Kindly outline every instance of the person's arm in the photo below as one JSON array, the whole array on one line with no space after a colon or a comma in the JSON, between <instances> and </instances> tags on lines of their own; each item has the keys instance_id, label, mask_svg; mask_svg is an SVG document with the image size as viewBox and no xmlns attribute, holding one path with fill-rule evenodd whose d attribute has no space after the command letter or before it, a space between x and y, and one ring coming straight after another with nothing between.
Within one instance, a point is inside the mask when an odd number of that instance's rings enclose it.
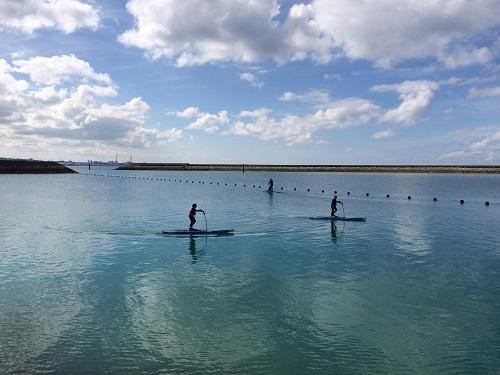
<instances>
[{"instance_id":1,"label":"person's arm","mask_svg":"<svg viewBox=\"0 0 500 375\"><path fill-rule=\"evenodd\" d=\"M204 212L204 210L202 209L198 209L195 211L200 212Z\"/></svg>"}]
</instances>

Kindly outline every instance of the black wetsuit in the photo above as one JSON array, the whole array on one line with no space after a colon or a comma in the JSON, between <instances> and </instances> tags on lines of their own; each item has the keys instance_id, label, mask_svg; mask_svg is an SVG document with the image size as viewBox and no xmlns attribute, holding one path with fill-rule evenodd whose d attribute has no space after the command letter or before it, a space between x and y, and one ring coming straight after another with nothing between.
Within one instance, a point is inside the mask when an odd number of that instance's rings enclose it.
<instances>
[{"instance_id":1,"label":"black wetsuit","mask_svg":"<svg viewBox=\"0 0 500 375\"><path fill-rule=\"evenodd\" d=\"M337 211L337 203L341 203L339 200L338 202L336 198L334 198L332 199L331 208L331 216L335 216L335 215Z\"/></svg>"}]
</instances>

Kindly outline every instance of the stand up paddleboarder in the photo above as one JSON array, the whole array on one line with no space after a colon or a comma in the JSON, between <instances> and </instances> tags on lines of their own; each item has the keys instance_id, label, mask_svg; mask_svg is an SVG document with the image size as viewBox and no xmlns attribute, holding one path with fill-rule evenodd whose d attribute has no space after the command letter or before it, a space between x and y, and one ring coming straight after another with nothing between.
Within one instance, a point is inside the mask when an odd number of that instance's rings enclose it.
<instances>
[{"instance_id":1,"label":"stand up paddleboarder","mask_svg":"<svg viewBox=\"0 0 500 375\"><path fill-rule=\"evenodd\" d=\"M196 217L196 212L205 212L201 209L197 209L197 204L193 202L192 207L189 212L189 216L190 222L189 229L190 231L194 231L197 230L193 228L193 226L196 222L195 215Z\"/></svg>"},{"instance_id":2,"label":"stand up paddleboarder","mask_svg":"<svg viewBox=\"0 0 500 375\"><path fill-rule=\"evenodd\" d=\"M331 203L331 216L334 217L336 216L337 208L337 203L343 204L342 203L342 202L337 200L337 196L335 194L334 196Z\"/></svg>"},{"instance_id":3,"label":"stand up paddleboarder","mask_svg":"<svg viewBox=\"0 0 500 375\"><path fill-rule=\"evenodd\" d=\"M273 192L273 182L272 178L270 178L268 184L268 190L269 192Z\"/></svg>"}]
</instances>

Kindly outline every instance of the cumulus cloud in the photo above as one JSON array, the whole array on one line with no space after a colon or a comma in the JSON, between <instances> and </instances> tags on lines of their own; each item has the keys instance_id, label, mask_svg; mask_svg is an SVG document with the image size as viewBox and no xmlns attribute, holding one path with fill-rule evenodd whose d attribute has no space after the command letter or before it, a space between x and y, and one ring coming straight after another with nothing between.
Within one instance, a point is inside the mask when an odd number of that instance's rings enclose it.
<instances>
[{"instance_id":1,"label":"cumulus cloud","mask_svg":"<svg viewBox=\"0 0 500 375\"><path fill-rule=\"evenodd\" d=\"M120 35L119 41L126 45L143 49L153 59L164 58L175 61L178 66L202 64L220 61L237 61L249 63L272 58L279 63L309 58L324 62L331 60L331 41L320 32L314 19L312 6L301 4L293 5L283 22L277 21L280 13L278 0L214 0L210 1L190 0L179 1L173 0L128 0L127 9L135 20L135 27Z\"/></svg>"},{"instance_id":2,"label":"cumulus cloud","mask_svg":"<svg viewBox=\"0 0 500 375\"><path fill-rule=\"evenodd\" d=\"M304 102L309 103L324 104L330 102L330 97L328 92L320 90L312 90L304 94L298 94L288 91L282 94L278 99L278 100L287 102L294 101Z\"/></svg>"},{"instance_id":3,"label":"cumulus cloud","mask_svg":"<svg viewBox=\"0 0 500 375\"><path fill-rule=\"evenodd\" d=\"M256 116L250 121L238 121L233 124L229 130L229 133L237 135L254 136L264 140L282 140L289 144L304 143L311 142L314 133L324 129L335 129L352 127L368 123L375 120L379 115L380 108L369 101L357 98L347 98L347 99L331 102L327 108L319 110L311 114L304 116L287 115L280 118L271 118L265 113Z\"/></svg>"},{"instance_id":4,"label":"cumulus cloud","mask_svg":"<svg viewBox=\"0 0 500 375\"><path fill-rule=\"evenodd\" d=\"M414 124L425 112L431 104L435 92L439 87L438 83L431 81L420 80L418 81L406 81L400 84L384 85L378 85L371 88L372 92L396 92L400 94L401 104L396 108L387 111L380 120L382 122L406 125Z\"/></svg>"},{"instance_id":5,"label":"cumulus cloud","mask_svg":"<svg viewBox=\"0 0 500 375\"><path fill-rule=\"evenodd\" d=\"M0 3L0 29L5 28L18 30L24 33L30 34L39 29L48 28L57 29L69 34L80 28L85 28L96 29L99 25L99 16L95 7L89 1L71 0L2 0Z\"/></svg>"},{"instance_id":6,"label":"cumulus cloud","mask_svg":"<svg viewBox=\"0 0 500 375\"><path fill-rule=\"evenodd\" d=\"M80 59L73 55L61 55L50 57L35 57L28 60L17 60L13 61L14 71L29 75L31 80L37 84L48 85L55 85L74 77L79 79L83 78L110 85L111 81L109 75L100 73L95 73L89 63Z\"/></svg>"},{"instance_id":7,"label":"cumulus cloud","mask_svg":"<svg viewBox=\"0 0 500 375\"><path fill-rule=\"evenodd\" d=\"M305 115L287 114L283 116L271 116L271 110L267 108L260 108L253 110L245 110L232 116L226 111L221 111L215 114L201 112L198 107L189 107L181 111L169 113L180 118L195 119L185 127L189 129L200 129L210 133L230 134L244 136L253 136L264 140L275 141L283 141L290 145L300 143L314 142L313 135L319 131L354 127L368 124L383 123L388 123L396 125L411 125L418 121L425 113L426 109L430 106L434 93L440 86L434 81L406 81L402 83L387 85L379 85L372 87L372 92L393 92L398 93L401 101L400 105L391 109L385 109L369 100L354 97L337 100L332 100L326 92L315 90L300 95L290 92L286 92L277 99L284 101L297 101L306 102L312 105L315 111ZM384 139L396 136L396 131L388 129L374 134L373 139Z\"/></svg>"},{"instance_id":8,"label":"cumulus cloud","mask_svg":"<svg viewBox=\"0 0 500 375\"><path fill-rule=\"evenodd\" d=\"M452 151L442 155L438 158L441 160L451 160L463 162L489 162L496 163L500 162L500 130L494 130L495 132L488 135L479 137L471 141L469 141L463 149Z\"/></svg>"},{"instance_id":9,"label":"cumulus cloud","mask_svg":"<svg viewBox=\"0 0 500 375\"><path fill-rule=\"evenodd\" d=\"M365 1L339 0L316 0L292 5L287 14L281 12L278 0L213 0L209 2L201 0L128 0L127 10L134 17L135 23L134 27L120 35L119 41L125 45L142 49L153 59L163 58L174 61L178 66L202 64L224 61L253 62L272 59L280 63L308 59L323 63L331 61L333 57L343 55L350 59L364 59L375 62L379 66L388 67L406 60L432 58L452 69L474 64L484 64L492 61L499 52L498 43L478 45L478 40L485 40L500 27L500 0L476 0L472 2L451 0L429 1L399 0L396 7L393 0Z\"/></svg>"},{"instance_id":10,"label":"cumulus cloud","mask_svg":"<svg viewBox=\"0 0 500 375\"><path fill-rule=\"evenodd\" d=\"M178 116L176 117L195 119L185 127L191 129L196 129L203 130L208 133L214 133L219 130L221 126L228 124L230 120L229 119L227 111L220 111L219 113L215 114L200 112L198 107L189 107L185 109L185 110L173 113L169 113Z\"/></svg>"},{"instance_id":11,"label":"cumulus cloud","mask_svg":"<svg viewBox=\"0 0 500 375\"><path fill-rule=\"evenodd\" d=\"M49 58L37 58L27 61L14 61L12 65L4 60L0 60L0 129L10 135L4 143L21 138L26 142L30 142L34 139L49 142L56 140L70 140L77 146L85 146L89 144L146 147L158 142L177 140L182 136L182 131L174 128L162 131L144 127L146 115L150 108L141 98L134 98L121 105L109 104L105 102L106 98L117 96L117 91L108 75L95 73L88 63L73 56L56 56ZM54 65L63 66L60 72L54 71ZM24 81L16 76L25 75L30 79Z\"/></svg>"},{"instance_id":12,"label":"cumulus cloud","mask_svg":"<svg viewBox=\"0 0 500 375\"><path fill-rule=\"evenodd\" d=\"M396 134L392 129L388 129L386 130L377 132L373 134L372 138L376 140L391 138L395 136Z\"/></svg>"},{"instance_id":13,"label":"cumulus cloud","mask_svg":"<svg viewBox=\"0 0 500 375\"><path fill-rule=\"evenodd\" d=\"M399 0L396 5L393 0L362 1L342 0L313 0L312 5L315 20L319 29L334 40L335 46L340 47L347 57L353 59L364 59L375 61L378 65L386 67L405 60L414 59L434 58L451 68L455 68L471 64L487 62L491 60L493 46L472 46L472 39L478 35L488 36L490 31L500 27L500 0L457 1L453 0L429 1Z\"/></svg>"},{"instance_id":14,"label":"cumulus cloud","mask_svg":"<svg viewBox=\"0 0 500 375\"><path fill-rule=\"evenodd\" d=\"M240 79L248 82L254 87L260 88L261 87L264 85L254 74L246 72L247 73L244 73L240 74Z\"/></svg>"},{"instance_id":15,"label":"cumulus cloud","mask_svg":"<svg viewBox=\"0 0 500 375\"><path fill-rule=\"evenodd\" d=\"M483 89L477 88L471 88L469 91L469 97L477 98L478 97L485 97L500 96L500 86L496 87L484 88Z\"/></svg>"}]
</instances>

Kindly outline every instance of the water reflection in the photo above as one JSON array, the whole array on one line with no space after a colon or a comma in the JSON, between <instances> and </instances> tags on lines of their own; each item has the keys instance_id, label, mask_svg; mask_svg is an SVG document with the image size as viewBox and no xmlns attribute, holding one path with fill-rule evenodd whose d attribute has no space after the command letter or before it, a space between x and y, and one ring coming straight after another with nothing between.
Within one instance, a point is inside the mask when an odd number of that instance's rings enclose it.
<instances>
[{"instance_id":1,"label":"water reflection","mask_svg":"<svg viewBox=\"0 0 500 375\"><path fill-rule=\"evenodd\" d=\"M336 241L337 239L337 227L333 221L331 223L331 237L333 241Z\"/></svg>"},{"instance_id":2,"label":"water reflection","mask_svg":"<svg viewBox=\"0 0 500 375\"><path fill-rule=\"evenodd\" d=\"M192 263L195 264L198 260L199 256L204 255L205 251L207 245L208 237L205 237L204 242L204 247L201 251L197 249L197 244L196 242L197 240L195 236L190 236L188 249L190 254L192 258Z\"/></svg>"}]
</instances>

